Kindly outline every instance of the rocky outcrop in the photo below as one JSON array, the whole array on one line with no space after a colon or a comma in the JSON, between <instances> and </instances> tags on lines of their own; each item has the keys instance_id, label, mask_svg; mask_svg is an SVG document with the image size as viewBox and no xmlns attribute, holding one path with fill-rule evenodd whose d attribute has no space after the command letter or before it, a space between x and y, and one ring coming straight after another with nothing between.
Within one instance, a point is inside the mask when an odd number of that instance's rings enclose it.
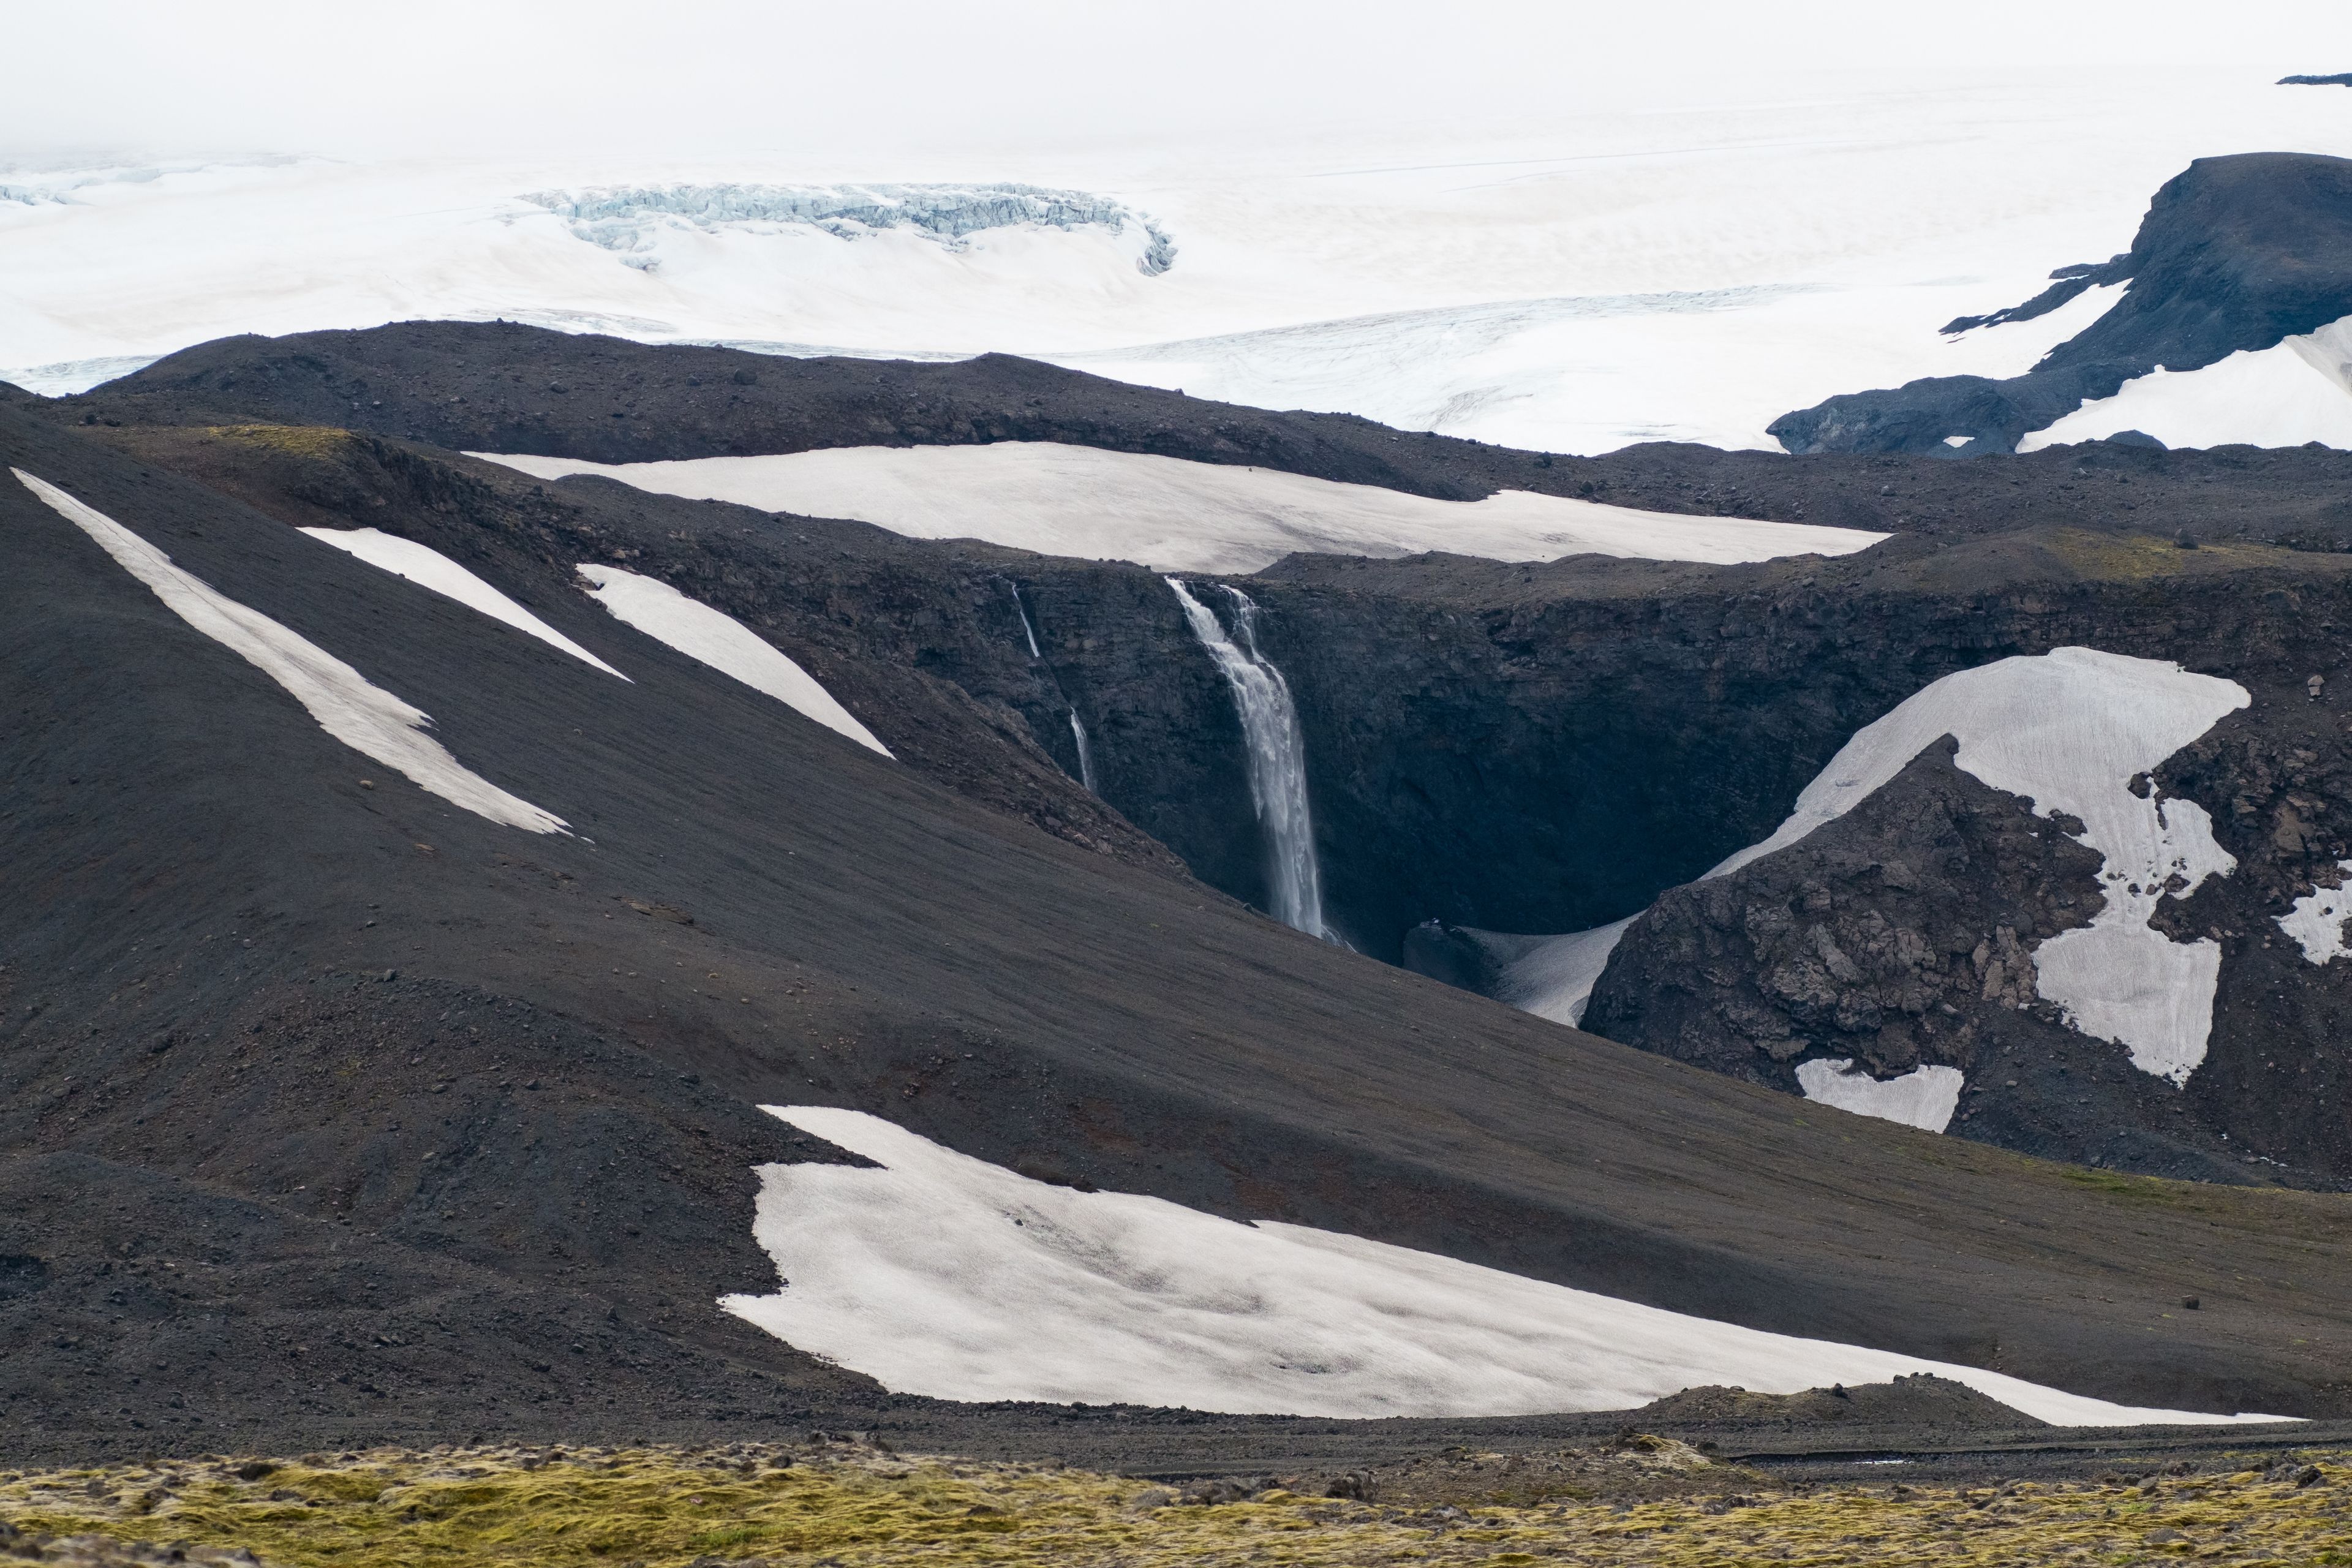
<instances>
[{"instance_id":1,"label":"rocky outcrop","mask_svg":"<svg viewBox=\"0 0 2352 1568\"><path fill-rule=\"evenodd\" d=\"M2018 439L2161 365L2175 372L2201 368L2241 350L2261 350L2352 314L2352 161L2313 154L2254 153L2199 160L2158 191L2130 249L2105 262L2060 268L2051 288L2019 307L1948 324L1947 332L2043 315L2095 285L2130 283L2120 301L2021 376L1998 380L1972 376L1928 378L1895 389L1847 394L1781 416L1769 429L1790 453L1883 452L1968 456L2013 450Z\"/></svg>"},{"instance_id":2,"label":"rocky outcrop","mask_svg":"<svg viewBox=\"0 0 2352 1568\"><path fill-rule=\"evenodd\" d=\"M2036 817L2029 802L1993 789L1954 766L1949 740L1933 746L1858 806L1795 844L1727 875L1670 890L1629 927L1594 991L1583 1022L1589 1031L1801 1095L1798 1067L1808 1060L1853 1061L1881 1081L1932 1066L1959 1069L1968 1080L1949 1131L2050 1157L2211 1179L2245 1180L2239 1160L2215 1129L2183 1118L2171 1086L2133 1068L2124 1047L2084 1037L2037 991L2034 948L2098 912L2100 856L2068 837L2069 824Z\"/></svg>"}]
</instances>

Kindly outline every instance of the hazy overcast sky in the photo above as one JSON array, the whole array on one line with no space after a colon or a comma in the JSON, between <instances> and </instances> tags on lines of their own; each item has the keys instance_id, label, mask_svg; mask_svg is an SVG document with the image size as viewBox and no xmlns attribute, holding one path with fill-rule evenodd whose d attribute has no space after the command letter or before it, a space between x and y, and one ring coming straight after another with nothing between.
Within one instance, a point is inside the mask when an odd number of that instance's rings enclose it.
<instances>
[{"instance_id":1,"label":"hazy overcast sky","mask_svg":"<svg viewBox=\"0 0 2352 1568\"><path fill-rule=\"evenodd\" d=\"M2031 68L2241 67L2254 73L2352 70L2352 4L2340 0L1987 0L1932 7L1887 0L110 0L109 4L37 5L19 0L5 23L10 68L0 100L0 163L113 148L159 155L257 151L503 153L588 147L693 153L740 149L1003 144L1136 133L1153 140L1258 126L1480 120L1701 92L1766 96L1796 73L1985 74Z\"/></svg>"}]
</instances>

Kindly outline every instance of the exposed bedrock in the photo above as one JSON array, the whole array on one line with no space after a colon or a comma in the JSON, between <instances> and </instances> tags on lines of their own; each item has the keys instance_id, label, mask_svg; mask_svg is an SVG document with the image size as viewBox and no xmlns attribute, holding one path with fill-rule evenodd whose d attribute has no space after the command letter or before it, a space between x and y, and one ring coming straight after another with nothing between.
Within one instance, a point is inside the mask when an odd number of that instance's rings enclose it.
<instances>
[{"instance_id":1,"label":"exposed bedrock","mask_svg":"<svg viewBox=\"0 0 2352 1568\"><path fill-rule=\"evenodd\" d=\"M2200 368L2241 350L2261 350L2352 314L2352 161L2313 154L2262 153L2198 160L2158 191L2129 250L2104 262L2060 268L2050 289L2011 310L1951 323L1948 331L2038 317L2095 286L2128 282L2128 290L2092 325L2054 349L2025 375L1998 380L1972 376L1927 378L1896 388L1846 394L1775 420L1769 430L1791 453L1896 452L1939 456L2011 452L2020 438L2160 365L2175 372Z\"/></svg>"}]
</instances>

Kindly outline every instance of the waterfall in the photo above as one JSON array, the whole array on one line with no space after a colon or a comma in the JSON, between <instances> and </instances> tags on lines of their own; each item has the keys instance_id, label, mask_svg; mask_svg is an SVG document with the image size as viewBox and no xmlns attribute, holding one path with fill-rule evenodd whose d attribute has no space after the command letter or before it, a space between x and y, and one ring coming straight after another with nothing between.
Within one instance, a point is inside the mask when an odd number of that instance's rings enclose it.
<instances>
[{"instance_id":1,"label":"waterfall","mask_svg":"<svg viewBox=\"0 0 2352 1568\"><path fill-rule=\"evenodd\" d=\"M1042 659L1042 654L1031 622L1018 591L1017 585L1008 583L1008 588L1021 620L1030 656L1034 659Z\"/></svg>"},{"instance_id":2,"label":"waterfall","mask_svg":"<svg viewBox=\"0 0 2352 1568\"><path fill-rule=\"evenodd\" d=\"M1067 709L1076 744L1080 771L1080 781L1088 793L1098 794L1088 734L1075 707L1062 689L1058 676L1046 665L1045 673ZM1044 665L1043 656L1033 626L1015 584L1007 581L1006 585L1016 608L1033 661Z\"/></svg>"},{"instance_id":3,"label":"waterfall","mask_svg":"<svg viewBox=\"0 0 2352 1568\"><path fill-rule=\"evenodd\" d=\"M1259 650L1255 635L1257 606L1239 590L1228 586L1238 645L1180 578L1166 579L1179 599L1192 631L1231 685L1245 739L1248 775L1253 801L1268 839L1270 911L1286 925L1328 941L1339 940L1325 922L1306 783L1303 742L1286 681Z\"/></svg>"},{"instance_id":4,"label":"waterfall","mask_svg":"<svg viewBox=\"0 0 2352 1568\"><path fill-rule=\"evenodd\" d=\"M1095 772L1087 732L1076 710L1072 708L1069 714L1081 769L1081 783L1089 793L1097 793Z\"/></svg>"}]
</instances>

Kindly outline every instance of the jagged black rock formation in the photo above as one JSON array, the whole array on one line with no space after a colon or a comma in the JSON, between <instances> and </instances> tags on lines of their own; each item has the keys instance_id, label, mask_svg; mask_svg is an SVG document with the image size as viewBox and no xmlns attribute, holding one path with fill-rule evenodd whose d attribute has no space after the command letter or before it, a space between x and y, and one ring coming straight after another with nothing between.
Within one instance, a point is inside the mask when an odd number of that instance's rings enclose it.
<instances>
[{"instance_id":1,"label":"jagged black rock formation","mask_svg":"<svg viewBox=\"0 0 2352 1568\"><path fill-rule=\"evenodd\" d=\"M2268 153L2200 159L2158 191L2130 249L2105 262L2061 268L2052 288L2021 305L1987 317L1959 319L1944 329L1948 332L2042 315L2096 285L2128 282L2131 288L2105 314L2021 376L2000 380L1973 376L1927 378L1894 389L1842 395L1776 420L1769 429L1791 452L1891 452L1960 456L2011 452L2021 437L2162 365L2176 372L2200 368L2241 350L2263 349L2352 313L2352 161L2314 154ZM1953 436L1969 438L1957 450L1947 443Z\"/></svg>"}]
</instances>

